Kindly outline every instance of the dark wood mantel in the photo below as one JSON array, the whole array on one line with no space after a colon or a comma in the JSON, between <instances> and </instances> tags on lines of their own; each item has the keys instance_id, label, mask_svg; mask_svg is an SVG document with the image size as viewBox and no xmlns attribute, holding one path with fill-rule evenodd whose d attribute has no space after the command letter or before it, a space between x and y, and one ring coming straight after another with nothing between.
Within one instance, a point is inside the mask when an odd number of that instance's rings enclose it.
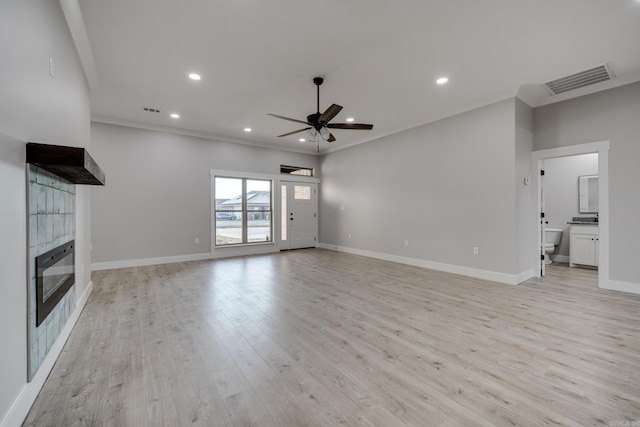
<instances>
[{"instance_id":1,"label":"dark wood mantel","mask_svg":"<svg viewBox=\"0 0 640 427\"><path fill-rule=\"evenodd\" d=\"M105 185L105 174L89 154L86 149L79 147L73 147L44 144L29 142L27 148L26 162L37 166L61 177L75 184L98 185Z\"/></svg>"}]
</instances>

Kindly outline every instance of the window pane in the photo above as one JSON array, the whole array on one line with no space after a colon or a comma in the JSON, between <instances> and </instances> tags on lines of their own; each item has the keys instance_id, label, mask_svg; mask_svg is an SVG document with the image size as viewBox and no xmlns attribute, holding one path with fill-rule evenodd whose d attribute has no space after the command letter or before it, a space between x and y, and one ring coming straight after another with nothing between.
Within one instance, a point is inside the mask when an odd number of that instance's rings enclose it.
<instances>
[{"instance_id":1,"label":"window pane","mask_svg":"<svg viewBox=\"0 0 640 427\"><path fill-rule=\"evenodd\" d=\"M223 245L243 243L242 238L242 179L232 178L215 177L215 215L216 245Z\"/></svg>"},{"instance_id":2,"label":"window pane","mask_svg":"<svg viewBox=\"0 0 640 427\"><path fill-rule=\"evenodd\" d=\"M216 245L222 245L237 244L242 243L242 224L241 220L223 220L216 217Z\"/></svg>"},{"instance_id":3,"label":"window pane","mask_svg":"<svg viewBox=\"0 0 640 427\"><path fill-rule=\"evenodd\" d=\"M247 188L247 211L251 212L256 211L270 211L271 207L271 182L262 180L247 180L246 184ZM251 215L249 217L251 220Z\"/></svg>"},{"instance_id":4,"label":"window pane","mask_svg":"<svg viewBox=\"0 0 640 427\"><path fill-rule=\"evenodd\" d=\"M242 179L215 177L215 197L216 211L231 211L242 212Z\"/></svg>"},{"instance_id":5,"label":"window pane","mask_svg":"<svg viewBox=\"0 0 640 427\"><path fill-rule=\"evenodd\" d=\"M247 236L249 244L250 243L262 242L271 241L270 221L266 220L249 220L248 223Z\"/></svg>"},{"instance_id":6,"label":"window pane","mask_svg":"<svg viewBox=\"0 0 640 427\"><path fill-rule=\"evenodd\" d=\"M313 176L313 170L314 169L305 167L293 166L281 165L281 173L286 174L304 176L309 176L309 177Z\"/></svg>"},{"instance_id":7,"label":"window pane","mask_svg":"<svg viewBox=\"0 0 640 427\"><path fill-rule=\"evenodd\" d=\"M247 207L247 238L249 243L271 241L271 181L267 180L247 180L246 182L247 195L246 193Z\"/></svg>"},{"instance_id":8,"label":"window pane","mask_svg":"<svg viewBox=\"0 0 640 427\"><path fill-rule=\"evenodd\" d=\"M296 185L294 189L294 196L296 200L311 200L311 187L309 186L302 186Z\"/></svg>"}]
</instances>

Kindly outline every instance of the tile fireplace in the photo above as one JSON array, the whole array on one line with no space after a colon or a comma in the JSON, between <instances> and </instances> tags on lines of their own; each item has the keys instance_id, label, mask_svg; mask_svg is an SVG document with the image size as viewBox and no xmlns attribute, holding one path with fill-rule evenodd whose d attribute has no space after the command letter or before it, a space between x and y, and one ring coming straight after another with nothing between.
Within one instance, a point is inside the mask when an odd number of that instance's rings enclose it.
<instances>
[{"instance_id":1,"label":"tile fireplace","mask_svg":"<svg viewBox=\"0 0 640 427\"><path fill-rule=\"evenodd\" d=\"M75 245L76 204L75 185L44 170L33 165L28 166L28 207L29 217L28 234L29 238L28 331L29 346L28 371L29 381L35 375L69 318L75 306Z\"/></svg>"},{"instance_id":2,"label":"tile fireplace","mask_svg":"<svg viewBox=\"0 0 640 427\"><path fill-rule=\"evenodd\" d=\"M76 272L75 268L76 230L76 185L105 185L105 174L89 154L85 148L43 144L28 142L26 148L27 176L28 248L28 330L28 382L33 379L70 320L76 307Z\"/></svg>"}]
</instances>

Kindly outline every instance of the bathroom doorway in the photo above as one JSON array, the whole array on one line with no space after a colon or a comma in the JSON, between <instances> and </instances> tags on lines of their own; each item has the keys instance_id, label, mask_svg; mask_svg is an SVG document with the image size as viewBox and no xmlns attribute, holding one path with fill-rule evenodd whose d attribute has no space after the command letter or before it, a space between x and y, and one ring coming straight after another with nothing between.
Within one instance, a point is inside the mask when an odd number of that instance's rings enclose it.
<instances>
[{"instance_id":1,"label":"bathroom doorway","mask_svg":"<svg viewBox=\"0 0 640 427\"><path fill-rule=\"evenodd\" d=\"M597 186L599 195L598 222L599 239L597 247L598 271L598 286L604 283L608 275L609 258L608 253L609 232L608 171L608 157L609 141L597 142L537 151L533 152L533 172L537 173L538 179L534 181L534 193L537 197L534 232L536 241L534 268L537 277L545 276L544 251L544 235L545 225L563 230L560 246L554 251L554 258L559 262L569 262L570 235L568 222L577 216L592 217L596 215L579 215L578 175L575 176L575 184L568 183L569 188L562 189L550 187L559 185L557 174L564 174L562 180L567 181L567 176L576 173L594 175L594 170L599 177L599 181ZM558 202L558 198L567 197L569 204ZM555 175L553 178L546 173L546 168ZM571 214L575 209L576 215ZM543 176L541 170L545 170ZM575 200L575 206L571 206ZM569 189L573 185L573 190Z\"/></svg>"}]
</instances>

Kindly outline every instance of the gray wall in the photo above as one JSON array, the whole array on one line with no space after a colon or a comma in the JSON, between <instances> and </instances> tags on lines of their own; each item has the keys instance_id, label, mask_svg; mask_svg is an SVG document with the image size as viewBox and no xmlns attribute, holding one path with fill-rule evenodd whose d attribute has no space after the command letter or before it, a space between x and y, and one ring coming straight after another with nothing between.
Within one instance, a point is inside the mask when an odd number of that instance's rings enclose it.
<instances>
[{"instance_id":1,"label":"gray wall","mask_svg":"<svg viewBox=\"0 0 640 427\"><path fill-rule=\"evenodd\" d=\"M519 99L515 99L515 177L516 227L515 231L516 239L517 273L527 272L532 266L536 243L532 228L536 226L532 194L532 168L533 134L533 109ZM526 178L529 183L524 183Z\"/></svg>"},{"instance_id":2,"label":"gray wall","mask_svg":"<svg viewBox=\"0 0 640 427\"><path fill-rule=\"evenodd\" d=\"M25 145L26 141L76 146L88 146L90 135L89 91L65 20L57 1L36 1L2 0L0 4L0 100L0 241L0 275L2 294L0 303L0 420L6 417L11 406L23 393L27 384L27 289L26 182ZM82 295L90 280L89 256L87 241L89 235L88 192L78 187L77 202L77 258L76 295ZM54 77L49 76L49 58L54 58Z\"/></svg>"},{"instance_id":3,"label":"gray wall","mask_svg":"<svg viewBox=\"0 0 640 427\"><path fill-rule=\"evenodd\" d=\"M594 216L593 214L583 215L578 213L578 176L585 175L598 175L598 153L586 154L544 160L543 169L545 170L544 183L545 212L549 227L562 229L563 233L560 245L556 250L552 258L559 255L567 258L559 260L568 263L570 238L568 221L577 216Z\"/></svg>"},{"instance_id":4,"label":"gray wall","mask_svg":"<svg viewBox=\"0 0 640 427\"><path fill-rule=\"evenodd\" d=\"M517 258L517 236L522 234L522 245L529 245L532 227L527 219L522 225L516 221L517 211L527 212L531 202L530 186L524 190L523 175L530 174L531 165L532 129L531 110L514 99L504 101L347 149L325 155L321 158L320 241L325 244L514 275L531 266L531 257L526 264ZM518 151L516 155L516 113L518 117ZM480 248L480 255L472 255L475 246ZM404 246L404 240L409 240L409 246Z\"/></svg>"},{"instance_id":5,"label":"gray wall","mask_svg":"<svg viewBox=\"0 0 640 427\"><path fill-rule=\"evenodd\" d=\"M93 262L98 263L208 253L211 247L210 204L210 170L215 169L266 174L280 174L280 164L317 168L317 157L239 144L100 123L91 123L92 150L107 175L107 186L93 189L92 202L92 228ZM194 244L195 238L199 238L200 244Z\"/></svg>"},{"instance_id":6,"label":"gray wall","mask_svg":"<svg viewBox=\"0 0 640 427\"><path fill-rule=\"evenodd\" d=\"M640 200L638 187L640 183L640 168L638 164L640 157L640 82L574 99L534 109L534 149L539 150L605 140L610 140L609 163L610 236L610 278L617 281L640 284L640 265L638 261L640 253L640 223L637 219L640 212Z\"/></svg>"}]
</instances>

